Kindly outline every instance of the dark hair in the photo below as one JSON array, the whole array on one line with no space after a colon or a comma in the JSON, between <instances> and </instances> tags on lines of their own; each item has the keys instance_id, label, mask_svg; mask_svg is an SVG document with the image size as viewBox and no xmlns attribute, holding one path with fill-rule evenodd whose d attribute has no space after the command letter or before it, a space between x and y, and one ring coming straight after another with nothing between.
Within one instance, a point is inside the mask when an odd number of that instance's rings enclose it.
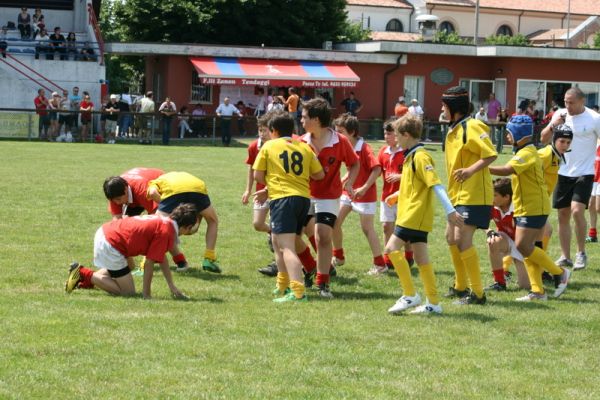
<instances>
[{"instance_id":1,"label":"dark hair","mask_svg":"<svg viewBox=\"0 0 600 400\"><path fill-rule=\"evenodd\" d=\"M565 94L571 94L575 95L576 98L580 100L584 98L585 96L585 95L582 90L578 87L577 86L573 86L566 91Z\"/></svg>"},{"instance_id":2,"label":"dark hair","mask_svg":"<svg viewBox=\"0 0 600 400\"><path fill-rule=\"evenodd\" d=\"M295 87L290 87L289 89L289 93L290 92L294 94L298 92L297 91Z\"/></svg>"},{"instance_id":3,"label":"dark hair","mask_svg":"<svg viewBox=\"0 0 600 400\"><path fill-rule=\"evenodd\" d=\"M400 134L404 133L408 133L411 137L415 138L419 138L422 136L423 124L421 119L411 114L407 114L395 121L393 124L395 131Z\"/></svg>"},{"instance_id":4,"label":"dark hair","mask_svg":"<svg viewBox=\"0 0 600 400\"><path fill-rule=\"evenodd\" d=\"M107 199L111 200L124 195L126 193L126 189L128 185L127 181L123 178L119 176L111 176L104 181L103 187L104 193Z\"/></svg>"},{"instance_id":5,"label":"dark hair","mask_svg":"<svg viewBox=\"0 0 600 400\"><path fill-rule=\"evenodd\" d=\"M183 112L188 110L188 107L186 106L182 106L180 109L180 113L184 113Z\"/></svg>"},{"instance_id":6,"label":"dark hair","mask_svg":"<svg viewBox=\"0 0 600 400\"><path fill-rule=\"evenodd\" d=\"M508 195L512 197L513 193L512 189L511 180L512 179L504 177L502 178L498 178L493 181L494 191L495 192L502 196L506 196Z\"/></svg>"},{"instance_id":7,"label":"dark hair","mask_svg":"<svg viewBox=\"0 0 600 400\"><path fill-rule=\"evenodd\" d=\"M148 91L146 94L146 97L151 98L153 97L153 93L152 91Z\"/></svg>"},{"instance_id":8,"label":"dark hair","mask_svg":"<svg viewBox=\"0 0 600 400\"><path fill-rule=\"evenodd\" d=\"M331 110L327 101L318 97L313 99L309 100L303 104L303 109L305 109L309 118L318 118L321 126L324 127L328 127L331 123Z\"/></svg>"},{"instance_id":9,"label":"dark hair","mask_svg":"<svg viewBox=\"0 0 600 400\"><path fill-rule=\"evenodd\" d=\"M345 128L348 133L352 136L356 137L360 136L359 129L359 123L358 118L348 113L344 113L334 120L333 124L337 127L341 127Z\"/></svg>"},{"instance_id":10,"label":"dark hair","mask_svg":"<svg viewBox=\"0 0 600 400\"><path fill-rule=\"evenodd\" d=\"M273 116L269 121L269 129L273 131L277 131L281 137L287 136L291 136L293 132L295 127L293 118L289 114L285 113L280 113Z\"/></svg>"},{"instance_id":11,"label":"dark hair","mask_svg":"<svg viewBox=\"0 0 600 400\"><path fill-rule=\"evenodd\" d=\"M177 223L179 227L183 227L194 226L198 221L198 213L197 209L195 205L190 203L183 203L178 206L170 213L169 217Z\"/></svg>"},{"instance_id":12,"label":"dark hair","mask_svg":"<svg viewBox=\"0 0 600 400\"><path fill-rule=\"evenodd\" d=\"M394 128L393 124L396 120L395 118L391 118L387 120L386 120L383 125L383 129L388 132L394 132Z\"/></svg>"}]
</instances>

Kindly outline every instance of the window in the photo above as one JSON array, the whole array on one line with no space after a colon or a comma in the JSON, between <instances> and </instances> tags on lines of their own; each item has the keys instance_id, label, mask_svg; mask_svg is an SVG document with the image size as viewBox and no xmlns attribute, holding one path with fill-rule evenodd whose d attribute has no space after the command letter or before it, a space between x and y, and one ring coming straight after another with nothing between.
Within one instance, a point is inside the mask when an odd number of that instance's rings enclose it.
<instances>
[{"instance_id":1,"label":"window","mask_svg":"<svg viewBox=\"0 0 600 400\"><path fill-rule=\"evenodd\" d=\"M501 25L498 29L496 33L496 35L502 35L513 36L513 31L511 27L505 24L506 25Z\"/></svg>"},{"instance_id":2,"label":"window","mask_svg":"<svg viewBox=\"0 0 600 400\"><path fill-rule=\"evenodd\" d=\"M401 21L397 19L393 19L389 21L386 26L386 31L399 32L403 32L403 27Z\"/></svg>"},{"instance_id":3,"label":"window","mask_svg":"<svg viewBox=\"0 0 600 400\"><path fill-rule=\"evenodd\" d=\"M212 104L212 85L203 85L198 75L197 71L194 70L192 73L191 94L191 103L199 103Z\"/></svg>"},{"instance_id":4,"label":"window","mask_svg":"<svg viewBox=\"0 0 600 400\"><path fill-rule=\"evenodd\" d=\"M447 33L451 33L455 32L455 28L453 24L449 21L443 21L440 25L439 30L440 32L444 31Z\"/></svg>"},{"instance_id":5,"label":"window","mask_svg":"<svg viewBox=\"0 0 600 400\"><path fill-rule=\"evenodd\" d=\"M425 80L423 76L405 76L404 81L404 96L408 106L412 99L417 99L422 108L425 108L424 101L424 84Z\"/></svg>"}]
</instances>

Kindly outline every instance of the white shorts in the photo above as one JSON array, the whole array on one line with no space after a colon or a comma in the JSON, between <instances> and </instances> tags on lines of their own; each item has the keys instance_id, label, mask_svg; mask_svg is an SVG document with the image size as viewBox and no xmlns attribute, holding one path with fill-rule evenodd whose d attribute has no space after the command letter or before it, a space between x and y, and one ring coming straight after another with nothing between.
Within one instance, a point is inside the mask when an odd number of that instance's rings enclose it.
<instances>
[{"instance_id":1,"label":"white shorts","mask_svg":"<svg viewBox=\"0 0 600 400\"><path fill-rule=\"evenodd\" d=\"M340 199L316 199L312 198L311 201L311 205L309 211L309 215L314 215L318 213L327 213L335 215L337 217L339 214L340 203Z\"/></svg>"},{"instance_id":2,"label":"white shorts","mask_svg":"<svg viewBox=\"0 0 600 400\"><path fill-rule=\"evenodd\" d=\"M592 191L591 196L600 196L600 186L599 182L594 182Z\"/></svg>"},{"instance_id":3,"label":"white shorts","mask_svg":"<svg viewBox=\"0 0 600 400\"><path fill-rule=\"evenodd\" d=\"M253 210L262 210L269 209L269 200L267 200L263 203L261 203L254 201L253 204Z\"/></svg>"},{"instance_id":4,"label":"white shorts","mask_svg":"<svg viewBox=\"0 0 600 400\"><path fill-rule=\"evenodd\" d=\"M380 222L384 223L391 222L395 222L397 218L397 205L390 206L383 201L381 201L380 204Z\"/></svg>"},{"instance_id":5,"label":"white shorts","mask_svg":"<svg viewBox=\"0 0 600 400\"><path fill-rule=\"evenodd\" d=\"M347 195L342 195L340 199L340 203L345 206L351 206L353 211L354 211L361 215L373 215L376 213L377 203L375 202L353 202Z\"/></svg>"},{"instance_id":6,"label":"white shorts","mask_svg":"<svg viewBox=\"0 0 600 400\"><path fill-rule=\"evenodd\" d=\"M100 227L96 232L94 240L94 265L98 268L103 268L108 270L117 271L122 269L128 266L127 259L106 240L102 227Z\"/></svg>"},{"instance_id":7,"label":"white shorts","mask_svg":"<svg viewBox=\"0 0 600 400\"><path fill-rule=\"evenodd\" d=\"M497 233L503 237L503 238L507 240L509 248L510 256L515 260L523 262L523 257L520 252L519 252L513 239L508 236L505 232L499 232Z\"/></svg>"}]
</instances>

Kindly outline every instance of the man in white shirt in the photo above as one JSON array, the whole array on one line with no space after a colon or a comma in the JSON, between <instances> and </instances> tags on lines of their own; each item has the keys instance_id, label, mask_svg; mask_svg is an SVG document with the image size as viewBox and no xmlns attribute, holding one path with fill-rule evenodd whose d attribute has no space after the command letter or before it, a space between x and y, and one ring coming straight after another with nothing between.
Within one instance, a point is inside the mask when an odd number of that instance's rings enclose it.
<instances>
[{"instance_id":1,"label":"man in white shirt","mask_svg":"<svg viewBox=\"0 0 600 400\"><path fill-rule=\"evenodd\" d=\"M229 146L231 139L231 118L234 113L241 117L243 117L241 113L234 105L230 104L230 99L226 96L223 101L216 110L216 114L220 117L221 130L222 136L222 142L224 146Z\"/></svg>"},{"instance_id":2,"label":"man in white shirt","mask_svg":"<svg viewBox=\"0 0 600 400\"><path fill-rule=\"evenodd\" d=\"M424 112L417 99L412 99L411 104L412 105L408 108L408 112L413 115L423 120L423 116Z\"/></svg>"},{"instance_id":3,"label":"man in white shirt","mask_svg":"<svg viewBox=\"0 0 600 400\"><path fill-rule=\"evenodd\" d=\"M141 135L140 144L151 144L151 137L153 129L153 116L149 114L145 115L137 116L141 119L140 125ZM146 93L145 97L141 99L139 113L155 113L155 104L153 100L153 93L154 92L150 91Z\"/></svg>"},{"instance_id":4,"label":"man in white shirt","mask_svg":"<svg viewBox=\"0 0 600 400\"><path fill-rule=\"evenodd\" d=\"M585 251L586 226L585 211L591 195L595 170L594 166L597 140L600 136L600 115L585 106L585 94L577 87L571 87L565 94L564 99L566 108L557 110L554 114L550 123L541 131L541 140L545 144L549 143L553 135L554 128L561 124L567 125L573 132L573 139L571 145L571 151L564 154L565 162L560 165L558 181L553 197L553 207L558 209L558 221L561 256L556 263L562 267L572 266L576 270L585 268L587 264L587 257ZM574 265L570 258L571 227L570 223L571 215L575 223L575 230L577 245L577 252Z\"/></svg>"}]
</instances>

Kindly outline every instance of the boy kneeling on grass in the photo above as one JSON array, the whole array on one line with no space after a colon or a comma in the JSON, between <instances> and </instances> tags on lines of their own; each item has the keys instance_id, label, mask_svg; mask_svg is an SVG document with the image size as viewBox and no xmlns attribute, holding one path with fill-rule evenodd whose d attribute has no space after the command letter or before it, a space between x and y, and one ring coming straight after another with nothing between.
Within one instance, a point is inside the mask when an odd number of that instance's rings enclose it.
<instances>
[{"instance_id":1,"label":"boy kneeling on grass","mask_svg":"<svg viewBox=\"0 0 600 400\"><path fill-rule=\"evenodd\" d=\"M504 166L489 166L490 171L493 175L502 176L512 176L514 215L516 224L515 241L518 251L522 254L531 285L531 290L528 295L515 299L519 301L543 301L547 300L542 281L542 272L545 270L558 278L554 297L559 297L566 289L570 276L570 270L557 266L541 248L535 246L535 242L543 230L550 211L550 203L540 158L536 149L531 140L533 133L533 123L530 117L525 115L518 115L512 117L506 127L509 142L513 144L514 157Z\"/></svg>"},{"instance_id":2,"label":"boy kneeling on grass","mask_svg":"<svg viewBox=\"0 0 600 400\"><path fill-rule=\"evenodd\" d=\"M268 192L271 227L275 257L278 269L276 295L282 296L273 301L278 302L306 301L302 272L302 264L296 252L296 241L299 240L310 208L310 194L309 183L310 179L319 180L324 177L323 168L308 144L291 137L294 129L294 120L288 115L283 114L273 117L269 122L271 140L263 145L252 167L256 182L266 184ZM267 192L261 191L256 194L256 201L261 202L266 201Z\"/></svg>"},{"instance_id":3,"label":"boy kneeling on grass","mask_svg":"<svg viewBox=\"0 0 600 400\"><path fill-rule=\"evenodd\" d=\"M432 230L434 213L433 198L434 192L443 205L449 224L460 227L463 223L463 219L455 210L435 170L433 160L420 141L422 134L422 121L418 118L408 114L394 123L398 145L405 150L404 157L403 174L400 184L398 208L395 230L386 245L386 251L399 278L403 291L403 296L387 311L392 314L398 314L410 308L418 307L411 312L429 314L442 312L439 300L433 269L428 257L427 240L428 233ZM414 258L417 265L427 299L427 303L421 306L421 299L413 284L409 264L400 250L409 243L413 246Z\"/></svg>"},{"instance_id":4,"label":"boy kneeling on grass","mask_svg":"<svg viewBox=\"0 0 600 400\"><path fill-rule=\"evenodd\" d=\"M66 292L70 293L80 284L84 287L89 288L95 286L114 295L130 296L135 294L135 286L131 271L135 266L132 261L132 257L144 254L145 260L143 282L143 297L147 299L151 298L151 287L154 263L159 263L163 274L171 292L175 298L187 298L174 284L165 253L177 242L180 235L190 235L196 232L199 226L198 213L194 205L190 204L182 204L175 208L168 217L154 216L138 216L110 221L106 223L97 230L94 240L94 265L101 269L94 271L75 262L71 264L65 288Z\"/></svg>"}]
</instances>

